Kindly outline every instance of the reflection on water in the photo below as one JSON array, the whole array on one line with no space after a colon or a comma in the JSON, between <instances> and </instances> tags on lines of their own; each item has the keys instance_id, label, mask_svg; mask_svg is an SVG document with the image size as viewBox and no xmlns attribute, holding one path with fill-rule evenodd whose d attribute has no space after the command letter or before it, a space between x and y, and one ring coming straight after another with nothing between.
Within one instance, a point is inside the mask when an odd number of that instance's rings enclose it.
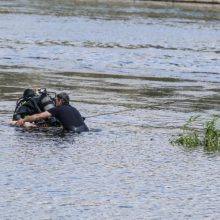
<instances>
[{"instance_id":1,"label":"reflection on water","mask_svg":"<svg viewBox=\"0 0 220 220\"><path fill-rule=\"evenodd\" d=\"M214 115L218 115L220 100L219 92L220 12L219 6L134 2L60 1L15 0L0 2L0 144L1 148L0 161L1 166L0 183L0 219L206 219L219 219L219 187L218 180L219 156L215 154L208 155L200 150L189 152L178 147L174 147L169 144L169 139L178 132L180 128L190 116L199 114L204 121ZM22 95L24 88L33 86L45 87L54 92L64 91L70 93L71 101L82 113L91 131L87 133L74 135L64 134L55 128L31 129L26 130L8 126L17 98ZM108 114L96 117L89 116L115 111L125 111L117 114Z\"/></svg>"}]
</instances>

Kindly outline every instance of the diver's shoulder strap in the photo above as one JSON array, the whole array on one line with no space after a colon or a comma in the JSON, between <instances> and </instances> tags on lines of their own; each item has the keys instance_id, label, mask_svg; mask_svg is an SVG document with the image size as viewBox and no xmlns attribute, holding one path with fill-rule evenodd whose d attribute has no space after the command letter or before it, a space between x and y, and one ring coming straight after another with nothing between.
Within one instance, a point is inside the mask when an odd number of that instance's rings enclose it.
<instances>
[{"instance_id":1,"label":"diver's shoulder strap","mask_svg":"<svg viewBox=\"0 0 220 220\"><path fill-rule=\"evenodd\" d=\"M41 113L42 112L38 104L39 98L35 98L33 96L30 100L33 104L38 113Z\"/></svg>"}]
</instances>

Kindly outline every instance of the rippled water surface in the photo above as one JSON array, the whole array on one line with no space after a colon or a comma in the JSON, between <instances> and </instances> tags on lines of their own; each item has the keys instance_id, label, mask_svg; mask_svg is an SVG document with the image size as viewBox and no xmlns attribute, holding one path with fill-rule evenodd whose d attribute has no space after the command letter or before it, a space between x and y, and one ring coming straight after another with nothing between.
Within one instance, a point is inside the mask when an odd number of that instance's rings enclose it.
<instances>
[{"instance_id":1,"label":"rippled water surface","mask_svg":"<svg viewBox=\"0 0 220 220\"><path fill-rule=\"evenodd\" d=\"M129 2L52 0L9 0L0 2L0 150L0 219L33 220L91 219L220 219L220 185L219 176L220 158L218 154L205 152L201 149L191 151L169 144L170 138L178 133L180 128L190 116L199 114L205 120L219 114L220 98L220 5L200 5ZM91 131L78 135L63 135L60 130L50 128L26 130L9 126L16 100L22 93L24 88L34 86L45 87L54 92L64 91L70 93L71 101L82 113ZM125 111L117 114L89 117L98 114L108 113L115 111Z\"/></svg>"}]
</instances>

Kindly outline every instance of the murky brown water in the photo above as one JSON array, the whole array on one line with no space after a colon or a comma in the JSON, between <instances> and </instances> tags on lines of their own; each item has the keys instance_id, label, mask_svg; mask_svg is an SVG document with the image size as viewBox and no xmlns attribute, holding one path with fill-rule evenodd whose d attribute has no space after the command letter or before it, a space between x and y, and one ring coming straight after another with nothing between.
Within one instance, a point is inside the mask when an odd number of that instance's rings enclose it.
<instances>
[{"instance_id":1,"label":"murky brown water","mask_svg":"<svg viewBox=\"0 0 220 220\"><path fill-rule=\"evenodd\" d=\"M199 149L192 152L170 145L169 138L178 133L181 125L192 115L200 114L204 120L219 114L220 52L220 6L176 4L124 2L66 1L15 0L15 1L0 1L0 145L1 149L0 160L0 219L147 219L219 219L220 197L219 170L220 160L219 155L209 154ZM64 136L57 129L25 130L8 126L15 105L15 101L22 93L23 89L34 85L45 87L54 92L64 91L69 93L73 104L86 116L123 110L131 110L119 114L88 118L87 123L91 131L80 135Z\"/></svg>"}]
</instances>

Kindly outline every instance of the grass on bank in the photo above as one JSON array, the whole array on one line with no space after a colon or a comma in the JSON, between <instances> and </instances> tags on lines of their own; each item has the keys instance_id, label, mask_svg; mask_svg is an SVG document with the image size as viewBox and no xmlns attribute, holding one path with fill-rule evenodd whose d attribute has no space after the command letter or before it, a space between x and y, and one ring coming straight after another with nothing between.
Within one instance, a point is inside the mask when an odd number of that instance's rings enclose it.
<instances>
[{"instance_id":1,"label":"grass on bank","mask_svg":"<svg viewBox=\"0 0 220 220\"><path fill-rule=\"evenodd\" d=\"M197 121L198 123L199 116L194 116L187 120L185 124L181 129L181 131L179 135L171 140L171 144L176 145L183 146L187 148L191 149L199 147L203 147L204 150L208 152L215 152L220 151L220 130L217 126L216 122L220 119L217 117L215 117L208 121L204 123L203 128L202 130L197 128L196 129L194 125Z\"/></svg>"}]
</instances>

